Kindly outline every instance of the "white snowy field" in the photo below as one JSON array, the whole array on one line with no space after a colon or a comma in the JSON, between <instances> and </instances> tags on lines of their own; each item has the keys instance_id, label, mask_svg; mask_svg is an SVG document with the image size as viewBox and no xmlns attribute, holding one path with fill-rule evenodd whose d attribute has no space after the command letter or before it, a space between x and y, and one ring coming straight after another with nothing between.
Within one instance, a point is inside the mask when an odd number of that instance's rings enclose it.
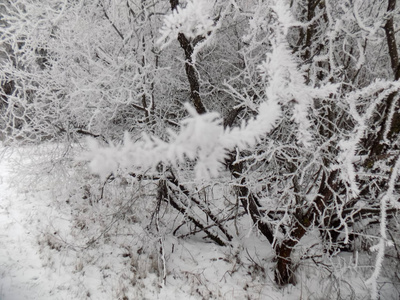
<instances>
[{"instance_id":1,"label":"white snowy field","mask_svg":"<svg viewBox=\"0 0 400 300\"><path fill-rule=\"evenodd\" d=\"M91 184L85 171L72 173L74 169L83 168L81 164L67 159L66 149L51 150L59 155L49 154L49 149L28 148L15 151L3 150L0 166L0 300L47 299L257 299L369 299L369 289L364 283L373 266L373 257L361 257L357 260L349 253L330 261L303 260L297 267L298 285L279 288L273 282L273 262L270 247L254 232L245 232L238 234L232 247L219 247L200 238L192 237L179 239L168 232L163 232L163 243L165 267L159 253L159 237L144 228L150 223L147 213L149 209L148 195L142 195L140 191L127 187L125 180L117 179L103 190ZM399 299L400 287L394 284L393 278L384 273L379 284L381 299ZM180 224L177 217L170 217L167 208L160 222ZM310 236L303 246L319 243ZM164 283L161 277L165 270L167 275ZM45 157L50 163L42 164ZM145 189L152 192L151 185Z\"/></svg>"},{"instance_id":2,"label":"white snowy field","mask_svg":"<svg viewBox=\"0 0 400 300\"><path fill-rule=\"evenodd\" d=\"M30 187L24 192L20 192L10 187L11 182L10 173L11 175L10 162L6 159L10 156L2 158L0 165L0 226L1 230L0 237L0 299L50 299L53 288L63 279L63 274L51 272L42 266L37 240L38 232L38 223L43 220L44 214L49 208L46 202L34 197L34 193L29 193Z\"/></svg>"}]
</instances>

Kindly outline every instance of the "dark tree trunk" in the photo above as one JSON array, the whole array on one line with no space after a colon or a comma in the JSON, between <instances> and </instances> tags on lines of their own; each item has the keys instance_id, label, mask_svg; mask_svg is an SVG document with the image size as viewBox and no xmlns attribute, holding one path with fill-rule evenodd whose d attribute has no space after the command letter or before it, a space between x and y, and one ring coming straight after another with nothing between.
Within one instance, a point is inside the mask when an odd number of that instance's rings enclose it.
<instances>
[{"instance_id":1,"label":"dark tree trunk","mask_svg":"<svg viewBox=\"0 0 400 300\"><path fill-rule=\"evenodd\" d=\"M389 53L389 54L394 75L396 76L397 70L397 69L399 62L397 46L395 36L395 31L394 27L393 16L391 16L387 21L384 27L386 36ZM396 0L389 0L387 9L388 13L393 13L396 7ZM400 78L395 78L396 81Z\"/></svg>"},{"instance_id":2,"label":"dark tree trunk","mask_svg":"<svg viewBox=\"0 0 400 300\"><path fill-rule=\"evenodd\" d=\"M188 80L189 81L191 98L197 112L197 113L202 114L206 113L206 109L201 99L200 94L200 86L197 74L192 58L193 50L193 46L191 42L183 33L178 33L178 40L182 49L184 50L185 56L185 69ZM170 0L171 8L173 10L175 10L179 4L179 0Z\"/></svg>"},{"instance_id":3,"label":"dark tree trunk","mask_svg":"<svg viewBox=\"0 0 400 300\"><path fill-rule=\"evenodd\" d=\"M275 271L275 281L277 284L282 286L288 284L296 284L296 278L295 280L293 261L292 263L291 255L293 248L300 240L304 236L306 232L306 227L298 224L293 232L290 233L290 237L282 242L276 249L277 264Z\"/></svg>"},{"instance_id":4,"label":"dark tree trunk","mask_svg":"<svg viewBox=\"0 0 400 300\"><path fill-rule=\"evenodd\" d=\"M321 179L321 184L319 190L318 195L314 200L314 205L311 205L309 210L304 215L296 214L294 218L296 222L287 236L280 244L276 246L276 251L277 263L275 271L275 279L276 283L282 286L288 284L295 284L294 268L291 256L294 247L298 244L302 237L307 233L307 229L313 224L312 220L316 221L321 215L327 205L332 199L332 191L338 188L334 182L338 171L333 171L328 176L324 173Z\"/></svg>"}]
</instances>

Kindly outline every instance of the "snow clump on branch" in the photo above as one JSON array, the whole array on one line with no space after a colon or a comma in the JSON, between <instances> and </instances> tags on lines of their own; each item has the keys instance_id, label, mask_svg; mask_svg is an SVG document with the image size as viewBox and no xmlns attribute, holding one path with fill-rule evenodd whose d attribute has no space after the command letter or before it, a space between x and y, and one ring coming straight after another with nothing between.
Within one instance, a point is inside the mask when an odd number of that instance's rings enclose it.
<instances>
[{"instance_id":1,"label":"snow clump on branch","mask_svg":"<svg viewBox=\"0 0 400 300\"><path fill-rule=\"evenodd\" d=\"M215 25L212 15L213 2L206 0L198 0L196 1L188 1L186 7L177 6L175 10L169 15L165 17L164 24L160 31L161 35L157 42L159 44L163 43L162 48L168 46L173 40L177 38L179 33L184 34L186 38L191 38L193 39L199 36L205 36L214 29Z\"/></svg>"},{"instance_id":2,"label":"snow clump on branch","mask_svg":"<svg viewBox=\"0 0 400 300\"><path fill-rule=\"evenodd\" d=\"M187 159L196 160L195 171L196 179L204 179L217 176L228 150L237 147L241 148L252 146L265 134L273 129L281 115L281 107L276 103L269 101L260 104L258 117L250 120L240 127L232 129L224 129L219 113L213 112L199 115L189 104L185 105L191 116L181 122L181 129L178 133L169 130L169 142L163 141L156 137L145 136L139 141L133 142L127 132L125 135L123 144L101 147L95 139L88 139L89 152L84 157L90 161L91 171L104 179L119 168L131 171L145 171L154 167L161 162L174 165L178 162L183 162Z\"/></svg>"}]
</instances>

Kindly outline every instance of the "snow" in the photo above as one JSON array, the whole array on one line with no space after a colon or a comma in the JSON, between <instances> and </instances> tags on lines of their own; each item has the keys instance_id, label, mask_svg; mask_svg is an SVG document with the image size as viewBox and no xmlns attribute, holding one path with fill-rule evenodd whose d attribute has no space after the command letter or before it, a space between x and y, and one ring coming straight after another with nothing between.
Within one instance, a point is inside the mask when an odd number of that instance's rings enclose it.
<instances>
[{"instance_id":1,"label":"snow","mask_svg":"<svg viewBox=\"0 0 400 300\"><path fill-rule=\"evenodd\" d=\"M311 260L300 260L303 255L317 255L321 247L317 231L312 232L302 240L293 257L298 266L298 285L278 288L273 281L274 260L272 250L268 243L253 230L244 230L236 236L231 247L219 247L197 236L181 239L170 234L164 224L181 221L166 210L160 221L166 260L167 278L164 286L160 274L158 236L146 230L146 211L151 203L144 201L128 203L135 206L134 211L122 217L120 207L126 207L126 197L134 194L124 180L116 179L107 186L103 199L94 204L88 204L89 198L100 199L95 184L87 178L88 170L78 162L64 160L64 169L70 172L75 168L76 181L66 173L63 179L44 175L40 178L28 171L47 168L42 159L58 148L47 145L42 147L28 147L19 151L4 151L0 164L0 226L3 230L0 235L0 300L49 299L228 299L311 299L328 299L339 294L345 299L351 294L356 299L368 299L369 292L364 283L367 274L371 274L373 260L362 255L355 261L352 256L338 256L335 261L313 257L321 265L317 265ZM391 285L390 280L381 276L377 279L381 295L386 295L386 299L396 299L400 293ZM238 219L237 228L247 228L251 221L247 218ZM225 191L218 191L218 185L214 192L215 202ZM331 262L334 268L328 269L320 266ZM81 186L76 184L86 178L86 184ZM52 155L53 168L58 155ZM60 156L65 153L65 149L59 149ZM121 186L127 188L125 195ZM113 183L120 188L114 190ZM146 189L151 191L151 184Z\"/></svg>"},{"instance_id":2,"label":"snow","mask_svg":"<svg viewBox=\"0 0 400 300\"><path fill-rule=\"evenodd\" d=\"M169 129L169 142L165 142L155 136L150 137L146 135L139 141L133 142L129 133L125 133L123 145L108 145L104 148L93 138L88 140L90 151L83 155L82 159L90 161L90 167L92 172L100 177L104 181L107 176L119 168L132 171L153 169L161 162L175 166L178 161L184 163L186 157L192 160L198 158L195 168L196 179L206 179L217 177L221 169L228 149L241 148L253 145L266 133L272 130L281 116L280 106L276 102L268 101L260 104L259 109L259 114L255 119L251 119L240 127L228 128L224 130L221 117L218 113L214 112L199 115L190 104L185 105L191 116L181 122L181 130L176 133Z\"/></svg>"},{"instance_id":3,"label":"snow","mask_svg":"<svg viewBox=\"0 0 400 300\"><path fill-rule=\"evenodd\" d=\"M44 299L50 292L51 287L56 281L50 281L50 274L43 268L37 246L36 236L38 233L35 229L35 223L40 221L39 212L44 210L43 204L34 197L30 197L26 194L18 194L10 188L9 175L10 170L7 162L3 159L0 165L0 202L0 226L3 230L0 236L0 299L4 300L33 299Z\"/></svg>"},{"instance_id":4,"label":"snow","mask_svg":"<svg viewBox=\"0 0 400 300\"><path fill-rule=\"evenodd\" d=\"M171 14L166 16L164 21L164 25L160 31L161 35L158 41L159 44L166 41L162 47L165 47L181 33L185 35L188 38L195 38L199 36L207 36L209 31L210 32L215 29L214 22L212 18L212 9L213 5L211 1L207 0L199 0L195 1L188 1L188 2L185 8L178 6Z\"/></svg>"}]
</instances>

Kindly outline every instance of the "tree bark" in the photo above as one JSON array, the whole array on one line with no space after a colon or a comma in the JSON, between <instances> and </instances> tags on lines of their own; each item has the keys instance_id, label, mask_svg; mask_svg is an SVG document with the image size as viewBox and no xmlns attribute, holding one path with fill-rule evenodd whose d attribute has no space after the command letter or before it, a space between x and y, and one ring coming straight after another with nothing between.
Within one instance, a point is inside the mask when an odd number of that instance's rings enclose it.
<instances>
[{"instance_id":1,"label":"tree bark","mask_svg":"<svg viewBox=\"0 0 400 300\"><path fill-rule=\"evenodd\" d=\"M193 46L191 42L183 33L178 33L178 40L182 49L184 50L185 56L185 69L187 77L189 82L190 88L191 99L198 114L202 114L206 113L206 109L201 99L200 94L200 86L197 74L192 58L193 50ZM176 10L176 9L179 4L179 0L170 0L171 8L172 10Z\"/></svg>"},{"instance_id":2,"label":"tree bark","mask_svg":"<svg viewBox=\"0 0 400 300\"><path fill-rule=\"evenodd\" d=\"M241 178L241 183L237 188L237 194L242 205L246 211L246 212L251 218L254 224L256 224L259 230L267 239L272 246L274 238L273 233L268 224L262 221L263 215L259 210L259 206L256 200L256 196L247 188L245 178ZM243 168L241 164L231 164L230 167L231 174L236 178L240 178L242 177Z\"/></svg>"},{"instance_id":3,"label":"tree bark","mask_svg":"<svg viewBox=\"0 0 400 300\"><path fill-rule=\"evenodd\" d=\"M396 76L398 72L397 71L399 60L397 46L395 36L394 23L393 19L393 15L391 15L387 21L384 27L386 36L389 53L390 58L391 62L391 66L393 70L394 75ZM396 5L396 0L389 0L388 2L388 6L387 10L388 14L392 14L395 9ZM395 78L396 81L400 78Z\"/></svg>"},{"instance_id":4,"label":"tree bark","mask_svg":"<svg viewBox=\"0 0 400 300\"><path fill-rule=\"evenodd\" d=\"M179 43L185 54L185 69L190 86L191 98L198 114L207 113L200 96L200 86L196 70L192 62L193 46L190 40L183 34L179 32L178 37ZM267 223L261 221L263 216L259 210L255 197L245 185L244 179L242 179L242 183L237 192L243 206L254 222L260 231L268 240L272 245L273 239L273 234ZM242 108L232 109L228 114L224 121L224 127L230 127L238 115ZM236 169L232 173L234 177L239 178L242 172L242 168L238 169L238 165L235 165ZM171 9L175 10L179 4L179 0L170 0Z\"/></svg>"},{"instance_id":5,"label":"tree bark","mask_svg":"<svg viewBox=\"0 0 400 300\"><path fill-rule=\"evenodd\" d=\"M294 274L294 266L291 258L291 254L294 248L299 242L303 236L307 233L307 229L313 224L312 220L317 220L321 215L325 208L332 198L332 190L336 190L336 185L334 182L338 171L334 171L329 174L329 177L324 173L322 177L318 195L314 200L313 206L312 204L309 210L303 215L298 214L294 216L296 221L288 235L276 248L277 263L275 271L275 282L282 286L288 284L295 284L296 282Z\"/></svg>"}]
</instances>

